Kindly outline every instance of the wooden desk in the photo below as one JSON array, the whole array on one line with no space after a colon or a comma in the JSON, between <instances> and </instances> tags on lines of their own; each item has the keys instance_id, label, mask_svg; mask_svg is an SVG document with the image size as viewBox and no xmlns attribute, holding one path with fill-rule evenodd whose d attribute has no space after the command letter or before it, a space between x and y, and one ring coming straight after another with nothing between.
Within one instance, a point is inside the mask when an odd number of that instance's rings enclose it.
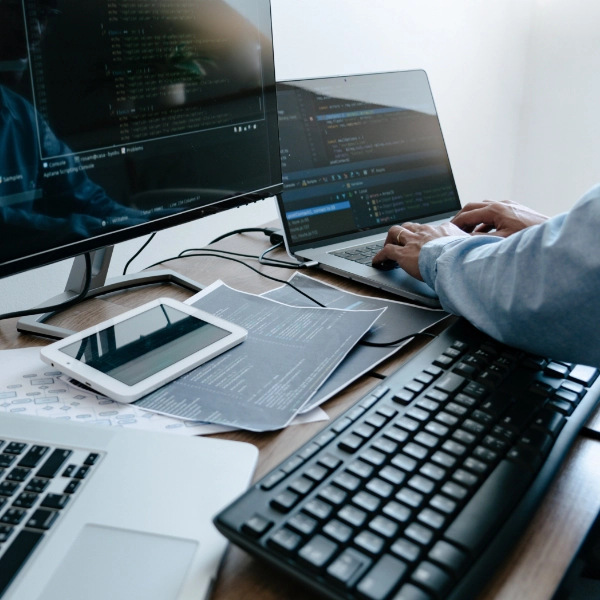
<instances>
[{"instance_id":1,"label":"wooden desk","mask_svg":"<svg viewBox=\"0 0 600 600\"><path fill-rule=\"evenodd\" d=\"M600 442L580 437L576 443L549 492L523 536L500 570L490 576L490 582L479 598L511 600L518 598L546 600L551 598L563 575L577 551L600 508ZM227 552L213 596L215 600L281 599L296 600L311 597L311 593L270 567L260 563L232 545ZM90 300L54 318L53 322L62 326L78 330L116 315L157 297L168 296L183 300L191 294L174 286L158 285ZM207 286L219 278L233 287L249 292L258 293L281 285L266 279L235 263L214 258L190 258L169 262L168 266ZM312 423L307 425L293 426L279 432L264 433L232 432L218 437L249 442L259 447L260 455L255 480L262 476L321 429L324 423ZM348 389L322 406L333 419L382 381L374 376L364 376ZM16 320L0 322L0 349L17 348L43 345L49 343L41 338L16 333ZM268 239L261 234L245 234L219 242L215 247L256 255L268 247ZM388 374L405 361L425 343L414 341L376 369L377 374ZM381 296L385 294L333 275L315 271L311 275L353 292ZM248 260L250 264L275 277L287 279L292 271L257 266L256 261ZM435 327L440 330L447 326L446 322ZM282 251L274 257L286 258ZM600 410L596 416L596 422L600 421Z\"/></svg>"}]
</instances>

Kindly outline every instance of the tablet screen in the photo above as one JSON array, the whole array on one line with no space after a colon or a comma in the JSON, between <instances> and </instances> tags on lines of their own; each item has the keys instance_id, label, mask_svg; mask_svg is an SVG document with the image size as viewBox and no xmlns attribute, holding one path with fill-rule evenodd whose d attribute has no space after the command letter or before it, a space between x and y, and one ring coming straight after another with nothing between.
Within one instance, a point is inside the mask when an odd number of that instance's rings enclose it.
<instances>
[{"instance_id":1,"label":"tablet screen","mask_svg":"<svg viewBox=\"0 0 600 600\"><path fill-rule=\"evenodd\" d=\"M62 348L62 352L127 385L134 385L231 334L231 332L164 304L157 306Z\"/></svg>"}]
</instances>

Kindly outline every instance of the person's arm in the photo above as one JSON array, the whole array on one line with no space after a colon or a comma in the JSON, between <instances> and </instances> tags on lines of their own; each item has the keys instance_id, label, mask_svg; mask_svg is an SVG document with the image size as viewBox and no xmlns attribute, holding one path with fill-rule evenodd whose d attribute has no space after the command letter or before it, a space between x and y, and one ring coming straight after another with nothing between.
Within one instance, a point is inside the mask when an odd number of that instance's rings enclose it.
<instances>
[{"instance_id":1,"label":"person's arm","mask_svg":"<svg viewBox=\"0 0 600 600\"><path fill-rule=\"evenodd\" d=\"M600 247L599 237L600 221L600 186L596 186L585 195L570 212L523 230L505 239L484 235L462 238L441 238L430 241L422 246L418 261L420 275L437 293L444 308L452 313L464 316L479 328L502 342L557 359L600 366Z\"/></svg>"}]
</instances>

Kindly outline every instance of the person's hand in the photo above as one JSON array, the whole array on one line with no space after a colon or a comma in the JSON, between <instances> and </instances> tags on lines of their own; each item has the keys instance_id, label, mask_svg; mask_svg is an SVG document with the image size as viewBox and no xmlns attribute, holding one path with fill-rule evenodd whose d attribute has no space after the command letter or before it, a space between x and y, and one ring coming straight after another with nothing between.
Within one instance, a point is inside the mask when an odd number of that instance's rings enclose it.
<instances>
[{"instance_id":1,"label":"person's hand","mask_svg":"<svg viewBox=\"0 0 600 600\"><path fill-rule=\"evenodd\" d=\"M530 226L540 224L549 218L515 202L509 201L491 201L487 200L479 203L469 203L450 221L465 232L476 235L480 234L493 235L501 237L507 237Z\"/></svg>"},{"instance_id":2,"label":"person's hand","mask_svg":"<svg viewBox=\"0 0 600 600\"><path fill-rule=\"evenodd\" d=\"M422 277L419 270L418 262L420 251L423 245L430 241L441 237L454 236L460 236L469 237L469 235L451 223L447 223L437 226L425 225L414 223L405 223L401 226L394 226L390 228L383 249L373 257L373 266L392 260L396 262L409 274L422 281Z\"/></svg>"}]
</instances>

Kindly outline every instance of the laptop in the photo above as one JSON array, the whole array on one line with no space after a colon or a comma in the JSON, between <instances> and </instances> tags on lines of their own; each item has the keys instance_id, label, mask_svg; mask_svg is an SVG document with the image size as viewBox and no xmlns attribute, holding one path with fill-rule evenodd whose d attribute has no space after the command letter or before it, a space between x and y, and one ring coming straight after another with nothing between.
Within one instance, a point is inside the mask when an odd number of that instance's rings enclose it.
<instances>
[{"instance_id":1,"label":"laptop","mask_svg":"<svg viewBox=\"0 0 600 600\"><path fill-rule=\"evenodd\" d=\"M435 292L425 284L408 275L394 263L378 269L371 266L371 258L383 245L388 229L393 225L408 221L436 224L449 220L461 207L427 76L423 70L279 82L277 86L281 155L284 190L278 197L278 206L288 253L300 261L316 261L321 268L433 307L440 306Z\"/></svg>"},{"instance_id":2,"label":"laptop","mask_svg":"<svg viewBox=\"0 0 600 600\"><path fill-rule=\"evenodd\" d=\"M216 513L239 495L249 484L258 453L253 446L236 442L62 422L58 420L0 413L0 564L0 595L1 599L44 600L130 600L137 597L146 600L204 599L208 595L227 542L210 522Z\"/></svg>"}]
</instances>

